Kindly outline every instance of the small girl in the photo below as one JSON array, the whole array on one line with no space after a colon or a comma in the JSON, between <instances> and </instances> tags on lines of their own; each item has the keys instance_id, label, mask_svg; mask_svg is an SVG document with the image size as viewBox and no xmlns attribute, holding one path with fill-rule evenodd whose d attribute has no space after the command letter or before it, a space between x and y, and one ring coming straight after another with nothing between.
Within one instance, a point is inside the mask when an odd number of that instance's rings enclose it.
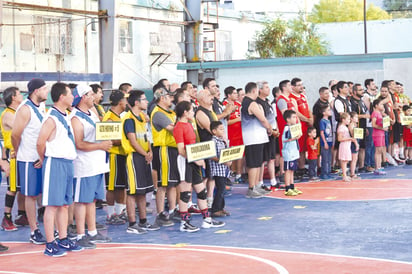
<instances>
[{"instance_id":1,"label":"small girl","mask_svg":"<svg viewBox=\"0 0 412 274\"><path fill-rule=\"evenodd\" d=\"M383 100L379 98L373 101L373 111L371 117L372 125L373 129L372 136L375 148L375 169L374 173L377 175L385 175L386 173L381 166L382 159L385 159L386 155L385 133L388 129L387 127L383 128L383 119L384 107Z\"/></svg>"},{"instance_id":2,"label":"small girl","mask_svg":"<svg viewBox=\"0 0 412 274\"><path fill-rule=\"evenodd\" d=\"M350 177L347 176L346 171L347 167L347 163L352 160L351 149L351 143L355 140L350 135L348 127L351 121L350 116L348 113L341 113L340 117L341 121L339 125L337 130L339 145L339 158L341 166L342 171L343 181L347 182L351 181Z\"/></svg>"},{"instance_id":3,"label":"small girl","mask_svg":"<svg viewBox=\"0 0 412 274\"><path fill-rule=\"evenodd\" d=\"M350 175L351 179L360 179L360 177L356 175L356 169L358 157L359 148L359 144L357 139L353 139L355 140L351 143L351 148L352 158L350 166ZM348 128L351 136L354 137L354 130L358 125L358 114L355 112L350 112L350 115L351 121L349 124Z\"/></svg>"}]
</instances>

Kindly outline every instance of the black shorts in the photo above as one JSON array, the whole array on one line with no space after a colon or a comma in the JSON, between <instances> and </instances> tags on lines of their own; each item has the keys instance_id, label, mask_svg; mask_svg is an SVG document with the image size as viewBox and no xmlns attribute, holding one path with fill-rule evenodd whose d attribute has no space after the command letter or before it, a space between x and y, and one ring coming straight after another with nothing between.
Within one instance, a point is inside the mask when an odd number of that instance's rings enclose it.
<instances>
[{"instance_id":1,"label":"black shorts","mask_svg":"<svg viewBox=\"0 0 412 274\"><path fill-rule=\"evenodd\" d=\"M276 153L274 154L280 154L279 141L279 137L276 137L275 140L275 151Z\"/></svg>"},{"instance_id":2,"label":"black shorts","mask_svg":"<svg viewBox=\"0 0 412 274\"><path fill-rule=\"evenodd\" d=\"M154 189L152 180L151 167L146 161L144 156L136 152L135 152L128 155L126 159L126 166L128 182L127 189L127 195L143 195L147 193L152 192Z\"/></svg>"},{"instance_id":3,"label":"black shorts","mask_svg":"<svg viewBox=\"0 0 412 274\"><path fill-rule=\"evenodd\" d=\"M125 155L113 154L111 153L109 157L109 161L110 171L107 173L105 173L105 178L106 190L110 191L117 190L121 190L126 188L127 177L126 168L126 157Z\"/></svg>"},{"instance_id":4,"label":"black shorts","mask_svg":"<svg viewBox=\"0 0 412 274\"><path fill-rule=\"evenodd\" d=\"M393 143L399 143L401 138L401 136L403 129L402 125L398 122L395 122L392 128L393 134L392 132L393 136Z\"/></svg>"},{"instance_id":5,"label":"black shorts","mask_svg":"<svg viewBox=\"0 0 412 274\"><path fill-rule=\"evenodd\" d=\"M269 136L269 142L264 144L263 156L263 160L266 161L272 160L275 159L276 153L276 138L272 136Z\"/></svg>"},{"instance_id":6,"label":"black shorts","mask_svg":"<svg viewBox=\"0 0 412 274\"><path fill-rule=\"evenodd\" d=\"M296 160L292 160L294 161L284 161L284 170L289 170L296 171L298 168L298 161Z\"/></svg>"},{"instance_id":7,"label":"black shorts","mask_svg":"<svg viewBox=\"0 0 412 274\"><path fill-rule=\"evenodd\" d=\"M262 144L248 145L245 148L246 166L250 168L254 168L261 167L264 161L264 156L263 154L265 143Z\"/></svg>"},{"instance_id":8,"label":"black shorts","mask_svg":"<svg viewBox=\"0 0 412 274\"><path fill-rule=\"evenodd\" d=\"M177 159L178 153L177 148L171 147L162 146L162 147L156 146L158 147L153 147L153 158L152 165L153 169L157 171L158 176L158 180L157 182L159 187L166 187L170 186L173 187L178 185L180 181L179 174L177 166Z\"/></svg>"},{"instance_id":9,"label":"black shorts","mask_svg":"<svg viewBox=\"0 0 412 274\"><path fill-rule=\"evenodd\" d=\"M188 163L186 159L183 156L179 155L177 159L177 161L178 171L180 175L181 181L184 181L188 183L192 183L194 185L199 184L203 182L204 172L202 172L202 168L194 163Z\"/></svg>"}]
</instances>

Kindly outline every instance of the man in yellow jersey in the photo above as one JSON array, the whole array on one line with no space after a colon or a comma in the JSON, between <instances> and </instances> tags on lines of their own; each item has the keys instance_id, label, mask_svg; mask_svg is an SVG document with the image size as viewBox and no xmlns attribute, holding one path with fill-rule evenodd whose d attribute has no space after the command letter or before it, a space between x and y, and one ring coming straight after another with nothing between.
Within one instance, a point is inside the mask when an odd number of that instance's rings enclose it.
<instances>
[{"instance_id":1,"label":"man in yellow jersey","mask_svg":"<svg viewBox=\"0 0 412 274\"><path fill-rule=\"evenodd\" d=\"M125 190L127 178L126 171L126 154L122 146L120 140L113 140L113 145L110 151L109 161L110 169L109 173L105 173L106 183L107 216L106 223L112 225L118 225L126 223L126 213L122 210L126 209L125 194ZM116 90L111 93L109 98L111 106L104 116L102 122L106 121L121 122L121 118L120 115L125 111L127 103L123 92Z\"/></svg>"},{"instance_id":2,"label":"man in yellow jersey","mask_svg":"<svg viewBox=\"0 0 412 274\"><path fill-rule=\"evenodd\" d=\"M157 215L156 220L157 224L161 226L169 226L173 225L172 219L180 221L180 217L176 207L176 187L179 183L179 175L177 165L177 158L178 154L177 147L173 134L174 125L176 121L176 117L175 113L171 108L174 94L168 92L164 87L158 87L154 93L154 98L156 105L151 113L151 125L153 141L153 169L157 171L158 177L158 188L156 196ZM164 203L166 192L169 206L169 212L165 211Z\"/></svg>"},{"instance_id":3,"label":"man in yellow jersey","mask_svg":"<svg viewBox=\"0 0 412 274\"><path fill-rule=\"evenodd\" d=\"M155 223L152 225L147 222L146 213L146 194L153 191L153 185L151 171L151 163L153 156L147 134L148 134L146 125L147 121L143 112L147 109L148 103L147 99L143 91L137 90L133 90L129 92L128 103L131 108L124 116L122 120L122 145L126 153L126 166L128 182L127 189L127 209L129 224L127 229L127 233L142 234L151 231L158 230L161 228ZM139 223L136 222L136 214L135 207L137 203L139 211Z\"/></svg>"},{"instance_id":4,"label":"man in yellow jersey","mask_svg":"<svg viewBox=\"0 0 412 274\"><path fill-rule=\"evenodd\" d=\"M22 226L29 225L25 211L24 196L20 194L20 187L17 178L17 171L16 160L11 140L11 135L15 114L17 108L23 100L23 97L17 87L9 87L3 91L3 99L6 105L6 108L3 112L0 118L0 128L4 141L4 145L2 153L2 159L10 162L10 174L7 179L8 185L8 189L5 196L5 204L4 215L1 226L4 231L13 231L17 230L17 226ZM18 192L18 215L14 225L11 214L16 194Z\"/></svg>"}]
</instances>

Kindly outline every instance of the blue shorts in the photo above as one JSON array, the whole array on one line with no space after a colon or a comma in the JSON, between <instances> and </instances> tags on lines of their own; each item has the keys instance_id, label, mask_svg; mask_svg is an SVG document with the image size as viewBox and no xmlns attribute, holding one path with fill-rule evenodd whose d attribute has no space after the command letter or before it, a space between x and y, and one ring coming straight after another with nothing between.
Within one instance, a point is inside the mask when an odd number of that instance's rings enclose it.
<instances>
[{"instance_id":1,"label":"blue shorts","mask_svg":"<svg viewBox=\"0 0 412 274\"><path fill-rule=\"evenodd\" d=\"M73 161L65 159L49 157L46 157L43 163L43 191L42 202L43 206L58 206L69 205L73 203L73 173L74 175Z\"/></svg>"},{"instance_id":2,"label":"blue shorts","mask_svg":"<svg viewBox=\"0 0 412 274\"><path fill-rule=\"evenodd\" d=\"M21 193L26 196L37 196L42 193L42 168L34 168L34 162L29 162L17 161L18 177L19 182L21 189Z\"/></svg>"},{"instance_id":3,"label":"blue shorts","mask_svg":"<svg viewBox=\"0 0 412 274\"><path fill-rule=\"evenodd\" d=\"M296 160L292 160L294 161L284 161L284 170L289 170L296 171L298 168L298 161Z\"/></svg>"},{"instance_id":4,"label":"blue shorts","mask_svg":"<svg viewBox=\"0 0 412 274\"><path fill-rule=\"evenodd\" d=\"M97 175L88 177L84 177L74 178L74 201L78 203L91 203L97 199L104 199L105 195L104 194L104 187L103 174L99 174Z\"/></svg>"}]
</instances>

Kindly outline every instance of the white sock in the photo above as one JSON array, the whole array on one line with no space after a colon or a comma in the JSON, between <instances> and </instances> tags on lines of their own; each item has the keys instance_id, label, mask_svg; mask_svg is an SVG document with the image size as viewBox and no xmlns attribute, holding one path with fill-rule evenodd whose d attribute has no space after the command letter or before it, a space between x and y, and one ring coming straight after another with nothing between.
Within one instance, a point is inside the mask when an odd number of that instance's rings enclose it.
<instances>
[{"instance_id":1,"label":"white sock","mask_svg":"<svg viewBox=\"0 0 412 274\"><path fill-rule=\"evenodd\" d=\"M112 216L115 212L115 206L113 205L109 205L105 208L107 209L107 215L108 217Z\"/></svg>"},{"instance_id":2,"label":"white sock","mask_svg":"<svg viewBox=\"0 0 412 274\"><path fill-rule=\"evenodd\" d=\"M192 200L191 202L190 200L187 205L188 208L190 208L193 204Z\"/></svg>"},{"instance_id":3,"label":"white sock","mask_svg":"<svg viewBox=\"0 0 412 274\"><path fill-rule=\"evenodd\" d=\"M274 186L277 184L276 179L277 178L272 178L270 181L271 185Z\"/></svg>"},{"instance_id":4,"label":"white sock","mask_svg":"<svg viewBox=\"0 0 412 274\"><path fill-rule=\"evenodd\" d=\"M259 185L259 187L263 185L263 181L259 181L257 185L258 187Z\"/></svg>"},{"instance_id":5,"label":"white sock","mask_svg":"<svg viewBox=\"0 0 412 274\"><path fill-rule=\"evenodd\" d=\"M173 213L175 209L171 209L173 210L169 210L169 214L172 214Z\"/></svg>"},{"instance_id":6,"label":"white sock","mask_svg":"<svg viewBox=\"0 0 412 274\"><path fill-rule=\"evenodd\" d=\"M96 235L97 235L97 230L92 230L94 231L88 231L88 235L92 237Z\"/></svg>"},{"instance_id":7,"label":"white sock","mask_svg":"<svg viewBox=\"0 0 412 274\"><path fill-rule=\"evenodd\" d=\"M127 206L124 204L116 203L115 201L115 211L117 215L119 215L123 212L121 211Z\"/></svg>"},{"instance_id":8,"label":"white sock","mask_svg":"<svg viewBox=\"0 0 412 274\"><path fill-rule=\"evenodd\" d=\"M86 234L78 234L77 236L77 240L81 240L85 235Z\"/></svg>"}]
</instances>

